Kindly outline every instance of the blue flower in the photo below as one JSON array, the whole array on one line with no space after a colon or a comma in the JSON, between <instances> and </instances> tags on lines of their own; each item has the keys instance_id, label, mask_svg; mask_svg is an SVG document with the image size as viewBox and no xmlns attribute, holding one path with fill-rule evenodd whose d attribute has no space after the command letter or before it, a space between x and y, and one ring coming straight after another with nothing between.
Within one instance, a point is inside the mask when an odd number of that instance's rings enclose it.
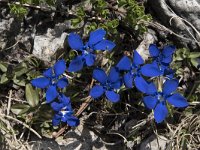
<instances>
[{"instance_id":1,"label":"blue flower","mask_svg":"<svg viewBox=\"0 0 200 150\"><path fill-rule=\"evenodd\" d=\"M68 40L69 46L73 49L78 51L81 52L81 55L79 55L73 59L69 65L68 71L70 72L74 72L78 71L82 69L84 65L91 66L94 64L96 56L94 53L95 50L111 50L115 47L115 43L111 42L113 41L105 40L104 37L106 35L106 31L102 29L98 29L90 33L89 41L84 45L82 40L80 36L78 34L72 33L68 36Z\"/></svg>"},{"instance_id":2,"label":"blue flower","mask_svg":"<svg viewBox=\"0 0 200 150\"><path fill-rule=\"evenodd\" d=\"M154 109L154 116L155 120L157 123L161 123L167 116L168 114L168 110L166 104L167 102L172 105L179 108L188 106L188 102L187 101L183 96L178 93L175 92L178 86L178 81L174 79L169 79L171 80L166 80L164 84L163 83L163 87L162 91L157 91L156 86L152 83L149 85L147 94L149 95L147 96L145 96L143 100L146 107L150 109Z\"/></svg>"},{"instance_id":3,"label":"blue flower","mask_svg":"<svg viewBox=\"0 0 200 150\"><path fill-rule=\"evenodd\" d=\"M171 63L173 58L173 54L176 48L174 47L176 46L165 46L162 51L158 49L158 47L156 45L152 44L149 47L149 51L152 58L153 56L153 63L151 64L147 64L143 66L142 65L141 71L144 76L150 77L154 77L162 75L165 75L172 79L174 72L173 70L169 68L170 63Z\"/></svg>"},{"instance_id":4,"label":"blue flower","mask_svg":"<svg viewBox=\"0 0 200 150\"><path fill-rule=\"evenodd\" d=\"M115 91L115 90L120 88L121 86L121 80L119 74L119 73L115 68L111 68L109 75L107 76L103 69L95 69L93 72L93 78L101 83L99 84L101 85L97 85L93 87L90 91L90 96L94 98L94 99L98 98L104 94L104 92L106 96L109 101L114 102L118 102L120 99L119 93L118 95Z\"/></svg>"},{"instance_id":5,"label":"blue flower","mask_svg":"<svg viewBox=\"0 0 200 150\"><path fill-rule=\"evenodd\" d=\"M52 101L51 106L53 109L54 110L58 112L62 110L64 108L71 110L72 110L71 105L70 98L65 96L64 94L60 94L58 97L59 102L58 100L58 102L53 102Z\"/></svg>"},{"instance_id":6,"label":"blue flower","mask_svg":"<svg viewBox=\"0 0 200 150\"><path fill-rule=\"evenodd\" d=\"M46 95L46 99L47 103L49 103L53 101L58 95L57 88L63 88L67 86L68 85L68 81L66 77L62 77L61 75L65 72L66 68L66 65L64 60L60 60L56 62L54 66L48 69L43 73L43 77L40 77L32 80L31 83L34 86L42 89L47 88Z\"/></svg>"},{"instance_id":7,"label":"blue flower","mask_svg":"<svg viewBox=\"0 0 200 150\"><path fill-rule=\"evenodd\" d=\"M53 118L52 122L53 126L56 126L60 124L60 122L62 122L66 123L70 126L78 126L79 124L79 119L77 117L73 116L73 111L71 105L70 98L65 96L66 95L62 94L60 96L59 94L58 100L59 98L59 102L53 102L51 105L51 106L56 112L56 113Z\"/></svg>"},{"instance_id":8,"label":"blue flower","mask_svg":"<svg viewBox=\"0 0 200 150\"><path fill-rule=\"evenodd\" d=\"M121 71L128 71L123 77L124 83L127 88L132 88L134 82L137 89L144 93L146 92L148 85L148 84L141 75L141 66L144 62L144 61L137 51L135 49L133 57L133 61L131 63L131 60L126 56L123 57L116 66L117 69Z\"/></svg>"}]
</instances>

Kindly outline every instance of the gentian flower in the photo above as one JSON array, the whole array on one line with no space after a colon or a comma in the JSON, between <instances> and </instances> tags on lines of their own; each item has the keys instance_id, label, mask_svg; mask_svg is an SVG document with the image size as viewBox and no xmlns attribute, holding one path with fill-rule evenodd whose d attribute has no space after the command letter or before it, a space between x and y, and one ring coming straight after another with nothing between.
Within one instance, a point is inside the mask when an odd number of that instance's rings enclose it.
<instances>
[{"instance_id":1,"label":"gentian flower","mask_svg":"<svg viewBox=\"0 0 200 150\"><path fill-rule=\"evenodd\" d=\"M69 46L73 49L78 51L81 52L81 55L79 55L73 59L69 65L68 71L70 72L74 72L78 71L82 69L84 65L91 66L93 65L95 61L96 55L94 54L95 50L111 50L115 47L115 43L111 42L113 41L105 40L104 37L106 35L106 31L102 29L98 29L90 33L89 41L84 45L82 40L80 36L78 34L72 33L68 36L68 40Z\"/></svg>"},{"instance_id":2,"label":"gentian flower","mask_svg":"<svg viewBox=\"0 0 200 150\"><path fill-rule=\"evenodd\" d=\"M123 77L124 83L127 88L132 88L134 82L137 89L144 93L146 92L148 85L148 84L141 75L141 66L144 62L144 61L137 51L135 49L133 57L133 61L131 63L131 60L126 56L123 57L116 66L120 71L128 71Z\"/></svg>"},{"instance_id":3,"label":"gentian flower","mask_svg":"<svg viewBox=\"0 0 200 150\"><path fill-rule=\"evenodd\" d=\"M58 88L63 88L67 86L68 85L68 81L66 77L62 77L61 75L65 72L66 68L66 65L64 60L58 60L53 67L51 67L48 69L43 73L43 77L40 77L32 80L31 83L34 86L42 89L47 88L46 95L46 99L47 103L49 103L53 101L58 95L57 87Z\"/></svg>"},{"instance_id":4,"label":"gentian flower","mask_svg":"<svg viewBox=\"0 0 200 150\"><path fill-rule=\"evenodd\" d=\"M101 85L95 85L90 91L90 96L95 99L100 97L101 96L105 93L106 96L109 101L114 102L118 102L120 99L119 93L118 95L115 91L115 90L120 88L121 86L121 80L119 74L115 67L111 68L109 75L107 76L103 69L95 69L93 72L93 78L101 83L99 84Z\"/></svg>"},{"instance_id":5,"label":"gentian flower","mask_svg":"<svg viewBox=\"0 0 200 150\"><path fill-rule=\"evenodd\" d=\"M66 95L63 94L59 95L58 100L59 98L59 102L53 102L51 105L51 106L56 112L56 113L53 118L52 122L53 126L55 126L59 125L61 121L68 124L70 126L78 126L79 124L79 119L77 117L73 116L73 111L71 105L70 98L65 96Z\"/></svg>"},{"instance_id":6,"label":"gentian flower","mask_svg":"<svg viewBox=\"0 0 200 150\"><path fill-rule=\"evenodd\" d=\"M141 71L143 75L149 77L153 77L163 75L168 75L171 79L173 76L173 70L169 68L169 64L171 63L173 58L173 54L176 48L174 47L176 46L166 46L162 49L164 50L159 50L157 46L153 44L152 43L149 47L149 51L152 58L153 56L153 63L151 64L147 64L143 66L142 65Z\"/></svg>"},{"instance_id":7,"label":"gentian flower","mask_svg":"<svg viewBox=\"0 0 200 150\"><path fill-rule=\"evenodd\" d=\"M147 93L148 95L149 96L145 96L143 100L145 105L150 109L153 109L154 111L154 116L155 120L157 123L161 123L167 116L168 114L168 110L166 104L167 102L172 105L179 108L186 107L188 106L188 103L184 97L178 93L175 92L178 86L178 80L174 79L169 79L171 80L166 80L164 84L163 83L163 87L162 91L158 91L153 83L150 84L148 88L149 89Z\"/></svg>"}]
</instances>

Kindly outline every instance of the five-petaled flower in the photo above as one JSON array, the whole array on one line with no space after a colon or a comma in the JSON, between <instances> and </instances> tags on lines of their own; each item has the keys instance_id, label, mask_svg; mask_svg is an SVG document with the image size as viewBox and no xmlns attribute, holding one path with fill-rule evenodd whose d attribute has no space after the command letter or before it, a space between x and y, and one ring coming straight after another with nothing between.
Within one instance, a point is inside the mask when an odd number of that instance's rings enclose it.
<instances>
[{"instance_id":1,"label":"five-petaled flower","mask_svg":"<svg viewBox=\"0 0 200 150\"><path fill-rule=\"evenodd\" d=\"M66 68L66 64L64 60L58 60L53 67L51 67L44 72L43 75L45 77L40 77L32 80L31 83L34 86L38 88L43 88L41 89L47 88L46 95L46 99L47 103L49 103L53 101L59 94L58 93L57 88L64 88L68 85L68 81L66 77L60 76L65 72Z\"/></svg>"},{"instance_id":2,"label":"five-petaled flower","mask_svg":"<svg viewBox=\"0 0 200 150\"><path fill-rule=\"evenodd\" d=\"M73 111L71 105L70 98L65 96L66 95L62 94L58 96L59 102L53 102L51 105L51 106L56 112L56 113L53 118L52 122L53 126L56 126L60 124L60 122L62 122L66 123L70 126L78 126L79 124L79 119L77 117L73 116Z\"/></svg>"},{"instance_id":3,"label":"five-petaled flower","mask_svg":"<svg viewBox=\"0 0 200 150\"><path fill-rule=\"evenodd\" d=\"M115 92L115 90L120 88L121 86L121 79L118 71L114 68L115 67L111 68L109 75L107 76L103 69L95 69L93 72L93 78L101 83L99 84L101 85L95 85L90 91L90 96L94 98L95 99L100 97L105 93L106 96L109 101L113 102L117 102L121 99L120 98L119 94Z\"/></svg>"},{"instance_id":4,"label":"five-petaled flower","mask_svg":"<svg viewBox=\"0 0 200 150\"><path fill-rule=\"evenodd\" d=\"M178 81L174 79L169 79L171 80L167 80L164 82L162 91L158 91L153 83L150 84L148 88L149 89L147 93L148 95L149 96L145 96L143 100L145 105L150 109L154 109L154 116L155 120L157 123L161 123L167 116L168 114L168 110L166 104L167 102L174 106L180 108L189 106L188 105L188 103L184 97L178 93L175 92L178 86Z\"/></svg>"},{"instance_id":5,"label":"five-petaled flower","mask_svg":"<svg viewBox=\"0 0 200 150\"><path fill-rule=\"evenodd\" d=\"M153 62L151 64L147 64L143 66L142 65L141 71L144 76L151 77L162 76L160 75L169 76L167 77L172 78L173 76L173 70L169 68L169 64L172 62L173 54L176 48L174 47L176 46L170 46L172 45L166 46L162 49L164 50L159 50L158 48L155 44L151 44L149 47L149 51L152 58L153 56Z\"/></svg>"},{"instance_id":6,"label":"five-petaled flower","mask_svg":"<svg viewBox=\"0 0 200 150\"><path fill-rule=\"evenodd\" d=\"M137 51L135 49L133 57L133 61L131 63L131 60L126 56L123 57L116 66L120 71L128 71L123 77L123 79L124 83L127 88L132 88L134 82L137 89L144 93L147 91L146 87L148 87L148 84L141 75L141 66L144 62L144 61Z\"/></svg>"},{"instance_id":7,"label":"five-petaled flower","mask_svg":"<svg viewBox=\"0 0 200 150\"><path fill-rule=\"evenodd\" d=\"M70 72L74 72L78 71L82 69L84 65L91 66L94 64L96 56L94 52L96 50L111 50L115 47L115 43L114 43L111 41L104 39L105 34L106 36L106 31L102 29L98 29L90 33L89 41L84 45L82 40L80 36L78 34L72 33L68 36L68 42L70 47L75 50L79 51L82 54L77 56L70 62L68 70Z\"/></svg>"}]
</instances>

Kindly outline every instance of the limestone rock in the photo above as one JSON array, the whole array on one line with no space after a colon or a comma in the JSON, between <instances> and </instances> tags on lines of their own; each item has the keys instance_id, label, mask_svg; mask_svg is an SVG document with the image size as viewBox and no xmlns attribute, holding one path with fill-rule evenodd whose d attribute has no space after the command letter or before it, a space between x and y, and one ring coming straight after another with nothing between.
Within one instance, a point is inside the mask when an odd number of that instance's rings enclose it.
<instances>
[{"instance_id":1,"label":"limestone rock","mask_svg":"<svg viewBox=\"0 0 200 150\"><path fill-rule=\"evenodd\" d=\"M159 136L157 140L157 138L156 135L153 135L151 136L141 143L140 148L140 150L166 150L167 144L167 139L163 136Z\"/></svg>"},{"instance_id":2,"label":"limestone rock","mask_svg":"<svg viewBox=\"0 0 200 150\"><path fill-rule=\"evenodd\" d=\"M39 58L46 61L50 61L51 60L51 56L60 48L64 48L64 42L66 38L67 34L68 33L61 33L63 34L59 37L56 37L51 34L47 33L46 35L41 35L35 36L34 41L33 51L33 55L34 55Z\"/></svg>"},{"instance_id":3,"label":"limestone rock","mask_svg":"<svg viewBox=\"0 0 200 150\"><path fill-rule=\"evenodd\" d=\"M193 49L197 49L200 45L200 15L199 17L200 9L200 1L198 0L156 0L158 1L152 0L148 0L148 7L152 10L154 18L158 19L163 25L169 28L176 33L181 36L189 39L191 40L185 40L182 38L178 38L180 43L186 47L192 48ZM195 43L195 39L197 40Z\"/></svg>"}]
</instances>

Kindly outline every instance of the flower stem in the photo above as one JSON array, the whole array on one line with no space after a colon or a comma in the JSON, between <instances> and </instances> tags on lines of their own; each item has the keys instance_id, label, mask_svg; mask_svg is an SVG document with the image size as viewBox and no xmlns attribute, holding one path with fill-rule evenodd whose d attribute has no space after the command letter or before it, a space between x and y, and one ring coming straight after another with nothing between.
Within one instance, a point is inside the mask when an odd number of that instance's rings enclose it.
<instances>
[{"instance_id":1,"label":"flower stem","mask_svg":"<svg viewBox=\"0 0 200 150\"><path fill-rule=\"evenodd\" d=\"M158 91L162 92L163 81L163 77L161 76L159 76L158 79Z\"/></svg>"}]
</instances>

